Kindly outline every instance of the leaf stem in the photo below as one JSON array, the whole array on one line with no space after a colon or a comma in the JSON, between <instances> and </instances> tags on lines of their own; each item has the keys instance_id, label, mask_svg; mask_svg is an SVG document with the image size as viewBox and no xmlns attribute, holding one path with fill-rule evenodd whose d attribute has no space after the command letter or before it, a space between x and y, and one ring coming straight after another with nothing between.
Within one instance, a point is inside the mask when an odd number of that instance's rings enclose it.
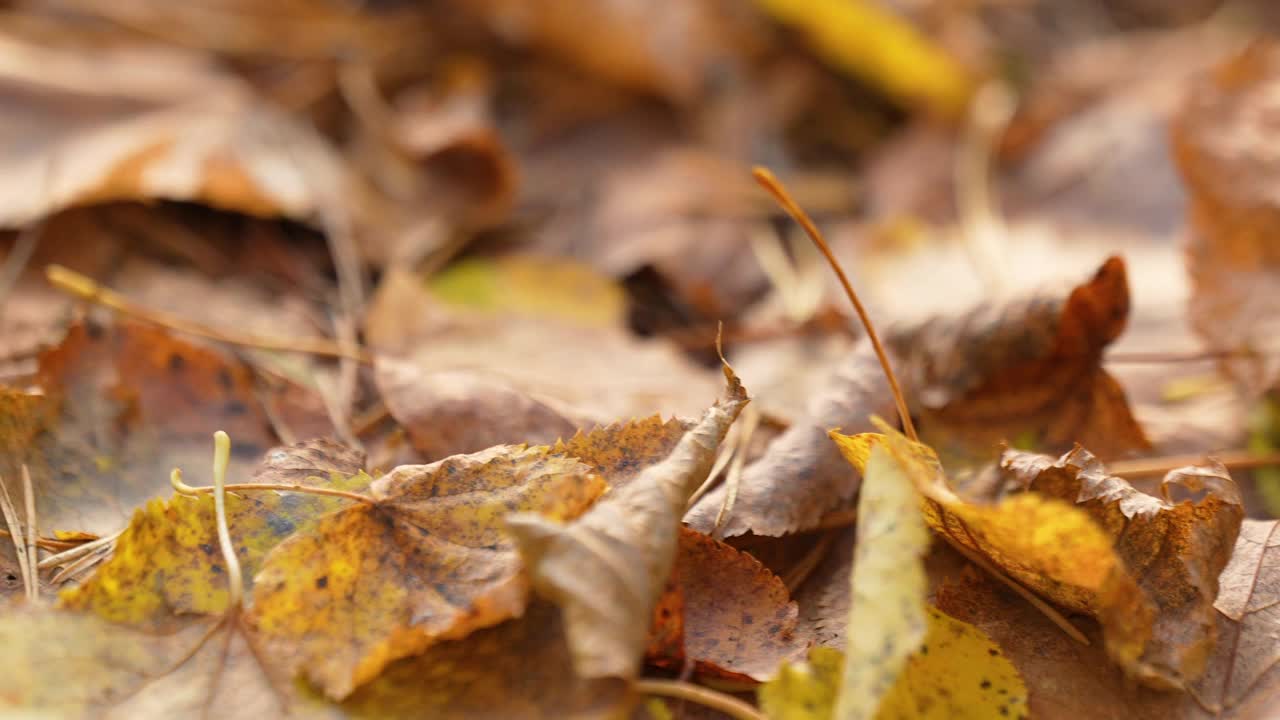
<instances>
[{"instance_id":1,"label":"leaf stem","mask_svg":"<svg viewBox=\"0 0 1280 720\"><path fill-rule=\"evenodd\" d=\"M241 606L243 598L243 578L241 568L232 543L227 522L225 503L226 477L230 453L230 439L225 431L219 430L214 433L215 447L213 469L215 488L214 496L215 504L215 516L219 541L229 577L229 607L234 609Z\"/></svg>"},{"instance_id":2,"label":"leaf stem","mask_svg":"<svg viewBox=\"0 0 1280 720\"><path fill-rule=\"evenodd\" d=\"M354 359L367 364L372 361L368 353L357 349L349 349L322 338L277 339L254 336L216 329L169 314L137 305L122 295L99 284L90 278L55 263L46 267L46 278L55 288L123 314L172 330L229 344L274 351L294 352L323 356Z\"/></svg>"},{"instance_id":3,"label":"leaf stem","mask_svg":"<svg viewBox=\"0 0 1280 720\"><path fill-rule=\"evenodd\" d=\"M1218 460L1226 469L1244 469L1280 465L1280 452L1257 453L1246 450L1237 450L1217 453L1190 454L1114 461L1107 464L1107 474L1125 478L1133 478L1160 475L1185 466L1201 464L1210 458Z\"/></svg>"},{"instance_id":4,"label":"leaf stem","mask_svg":"<svg viewBox=\"0 0 1280 720\"><path fill-rule=\"evenodd\" d=\"M805 231L830 264L866 330L867 334L885 373L901 417L905 434L913 441L919 441L904 396L876 331L864 307L855 292L849 280L818 229L802 208L794 201L780 181L766 168L756 166L753 170L754 178Z\"/></svg>"},{"instance_id":5,"label":"leaf stem","mask_svg":"<svg viewBox=\"0 0 1280 720\"><path fill-rule=\"evenodd\" d=\"M635 680L634 686L636 690L644 694L688 700L728 715L736 720L768 720L764 714L748 703L730 695L708 688L683 681L647 678Z\"/></svg>"},{"instance_id":6,"label":"leaf stem","mask_svg":"<svg viewBox=\"0 0 1280 720\"><path fill-rule=\"evenodd\" d=\"M38 542L37 520L34 489L28 466L24 463L21 468L25 501L27 528L26 544L27 564L33 579L29 589L29 599L33 601L38 600L39 594L38 553Z\"/></svg>"},{"instance_id":7,"label":"leaf stem","mask_svg":"<svg viewBox=\"0 0 1280 720\"><path fill-rule=\"evenodd\" d=\"M268 491L293 492L342 498L366 504L375 504L375 500L367 496L357 493L329 488L278 483L243 483L225 485L225 491ZM216 488L212 486L191 486L183 482L181 471L176 468L171 472L171 486L180 494L192 496L215 492Z\"/></svg>"}]
</instances>

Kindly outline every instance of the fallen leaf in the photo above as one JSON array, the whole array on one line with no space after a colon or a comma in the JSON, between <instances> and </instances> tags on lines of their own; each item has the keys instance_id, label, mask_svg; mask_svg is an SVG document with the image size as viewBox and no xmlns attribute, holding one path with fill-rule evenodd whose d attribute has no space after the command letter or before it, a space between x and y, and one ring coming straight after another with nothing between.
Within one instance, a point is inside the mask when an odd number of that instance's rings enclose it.
<instances>
[{"instance_id":1,"label":"fallen leaf","mask_svg":"<svg viewBox=\"0 0 1280 720\"><path fill-rule=\"evenodd\" d=\"M678 660L685 657L694 662L694 670L697 675L749 682L769 680L782 662L795 659L807 646L807 637L797 630L797 608L781 579L748 554L688 528L681 528L670 588L663 595L658 608L678 597L679 605L667 615L667 623L682 630L682 654L668 659L668 665L679 668ZM654 652L645 652L652 663Z\"/></svg>"},{"instance_id":2,"label":"fallen leaf","mask_svg":"<svg viewBox=\"0 0 1280 720\"><path fill-rule=\"evenodd\" d=\"M464 371L425 372L415 365L391 358L380 357L375 362L375 380L390 414L406 431L413 446L424 459L430 461L456 454L474 452L497 444L512 443L548 444L571 433L588 422L570 419L573 412L553 400L531 396L490 377Z\"/></svg>"},{"instance_id":3,"label":"fallen leaf","mask_svg":"<svg viewBox=\"0 0 1280 720\"><path fill-rule=\"evenodd\" d=\"M419 653L434 642L457 637L521 614L526 604L527 585L514 546L501 528L504 516L524 510L567 520L581 513L605 487L602 481L577 460L549 453L547 447L498 446L472 455L456 456L428 465L401 466L371 484L371 504L353 504L316 522L309 531L296 533L269 552L255 581L254 604L246 617L272 660L292 673L299 672L333 698L344 698L395 659Z\"/></svg>"},{"instance_id":4,"label":"fallen leaf","mask_svg":"<svg viewBox=\"0 0 1280 720\"><path fill-rule=\"evenodd\" d=\"M931 540L920 512L920 500L908 467L879 444L868 453L858 505L856 545L850 575L850 604L844 668L835 712L840 719L873 718L897 682L909 655L919 650L926 631L924 605L926 585L922 559ZM832 436L843 452L850 441L839 435Z\"/></svg>"},{"instance_id":5,"label":"fallen leaf","mask_svg":"<svg viewBox=\"0 0 1280 720\"><path fill-rule=\"evenodd\" d=\"M514 720L607 719L623 717L636 699L623 681L614 678L586 679L573 672L570 651L564 640L564 624L560 610L546 601L533 600L523 616L474 633L465 638L438 643L419 655L390 664L378 677L355 691L341 706L351 718L425 717L470 718L502 717Z\"/></svg>"},{"instance_id":6,"label":"fallen leaf","mask_svg":"<svg viewBox=\"0 0 1280 720\"><path fill-rule=\"evenodd\" d=\"M60 607L94 613L109 621L153 632L172 631L174 623L186 624L190 615L220 615L228 611L227 571L216 543L213 496L205 494L195 498L177 494L168 501L153 499L137 511L129 525L116 542L113 556L99 567L87 581L59 595ZM346 506L352 501L310 494L273 491L229 492L226 502L227 523L234 537L246 591L252 593L252 581L268 552L292 533L310 531L326 513ZM269 451L251 482L321 487L357 492L367 488L371 478L362 471L363 455L330 441L316 440ZM186 479L194 480L189 468Z\"/></svg>"},{"instance_id":7,"label":"fallen leaf","mask_svg":"<svg viewBox=\"0 0 1280 720\"><path fill-rule=\"evenodd\" d=\"M898 679L868 718L969 718L976 720L998 717L1027 718L1028 690L1020 673L985 632L930 606L924 618L927 626L920 649L909 657ZM838 716L835 709L845 657L838 649L818 647L811 649L808 662L785 666L776 679L762 686L758 692L761 707L771 720L827 720Z\"/></svg>"},{"instance_id":8,"label":"fallen leaf","mask_svg":"<svg viewBox=\"0 0 1280 720\"><path fill-rule=\"evenodd\" d=\"M780 21L801 29L817 52L838 69L875 84L897 99L909 104L918 105L943 117L957 117L963 112L976 85L972 74L908 23L881 6L865 0L842 2L834 0L756 0L756 4Z\"/></svg>"},{"instance_id":9,"label":"fallen leaf","mask_svg":"<svg viewBox=\"0 0 1280 720\"><path fill-rule=\"evenodd\" d=\"M663 420L658 415L643 419L598 426L585 433L580 430L567 440L558 440L550 451L575 458L592 468L615 490L626 486L644 471L667 458L686 435L696 427L696 422L677 419Z\"/></svg>"},{"instance_id":10,"label":"fallen leaf","mask_svg":"<svg viewBox=\"0 0 1280 720\"><path fill-rule=\"evenodd\" d=\"M719 446L748 399L744 388L728 366L723 367L727 385L725 396L705 412L698 424L688 431L666 459L645 469L626 485L612 490L573 524L561 525L538 516L518 515L507 519L536 591L564 608L567 636L577 673L585 677L634 677L638 672L653 611L675 561L679 522L688 499L707 477ZM603 587L599 579L610 579Z\"/></svg>"},{"instance_id":11,"label":"fallen leaf","mask_svg":"<svg viewBox=\"0 0 1280 720\"><path fill-rule=\"evenodd\" d=\"M1124 479L1106 475L1104 466L1080 447L1056 460L1046 456L1007 450L1000 463L1018 488L1045 496L1073 500L1111 538L1118 557L1156 610L1150 637L1130 671L1178 687L1200 676L1216 641L1214 599L1219 596L1217 578L1227 564L1244 514L1238 489L1220 464L1172 470L1161 483L1159 498L1138 491ZM1076 609L1099 610L1086 595L1075 598L1059 595L1056 600Z\"/></svg>"},{"instance_id":12,"label":"fallen leaf","mask_svg":"<svg viewBox=\"0 0 1280 720\"><path fill-rule=\"evenodd\" d=\"M1276 642L1280 624L1280 521L1244 520L1230 561L1219 577L1220 590L1215 602L1218 642L1208 660L1206 673L1189 689L1205 712L1220 717L1244 717L1261 718L1273 713L1280 699L1280 645Z\"/></svg>"},{"instance_id":13,"label":"fallen leaf","mask_svg":"<svg viewBox=\"0 0 1280 720\"><path fill-rule=\"evenodd\" d=\"M1157 610L1127 569L1113 545L1114 540L1084 511L1070 502L1033 493L1014 494L993 505L980 505L960 499L953 493L931 448L906 438L880 421L884 433L874 439L888 448L925 497L924 515L931 528L958 545L986 559L1017 582L1047 598L1078 611L1098 616L1107 631L1107 649L1114 659L1132 673L1154 683L1167 679L1139 661L1150 639ZM865 462L868 444L853 446L845 442L841 447L854 465Z\"/></svg>"},{"instance_id":14,"label":"fallen leaf","mask_svg":"<svg viewBox=\"0 0 1280 720\"><path fill-rule=\"evenodd\" d=\"M4 160L6 202L0 225L21 226L68 207L117 200L185 200L252 215L313 219L342 184L338 162L325 143L291 118L257 102L251 90L232 75L224 73L195 53L156 48L99 48L92 52L31 44L10 34L0 38L0 89L15 112L8 115L4 134L14 140L9 157Z\"/></svg>"},{"instance_id":15,"label":"fallen leaf","mask_svg":"<svg viewBox=\"0 0 1280 720\"><path fill-rule=\"evenodd\" d=\"M772 442L760 458L744 469L734 510L722 526L726 538L750 532L760 535L777 536L814 527L827 512L844 504L857 492L859 479L826 435L830 427L869 428L868 419L872 414L893 417L893 403L879 363L869 343L863 342L853 351L826 383L826 390L811 401L809 416L795 423ZM722 485L709 492L693 507L685 518L687 525L701 532L710 533L725 499L726 487Z\"/></svg>"},{"instance_id":16,"label":"fallen leaf","mask_svg":"<svg viewBox=\"0 0 1280 720\"><path fill-rule=\"evenodd\" d=\"M8 419L3 423L39 430L19 453L6 455L3 476L17 477L17 464L27 462L37 491L40 526L51 529L71 529L105 536L124 527L136 506L153 497L169 493L168 474L173 467L207 467L209 427L221 427L235 439L237 453L232 462L231 476L248 477L253 459L277 443L256 392L250 368L219 351L189 343L151 326L124 321L109 325L87 322L74 324L61 344L41 355L38 378L47 405L35 415Z\"/></svg>"},{"instance_id":17,"label":"fallen leaf","mask_svg":"<svg viewBox=\"0 0 1280 720\"><path fill-rule=\"evenodd\" d=\"M1132 416L1120 386L1100 365L1102 351L1124 330L1129 306L1126 267L1118 256L1104 262L1090 281L1074 288L1066 299L1035 297L1005 305L988 305L960 318L939 317L915 327L889 333L886 341L899 359L897 363L925 441L948 457L955 453L964 458L976 451L982 457L1002 441L1047 451L1064 451L1077 442L1093 448L1100 457L1109 458L1150 445Z\"/></svg>"},{"instance_id":18,"label":"fallen leaf","mask_svg":"<svg viewBox=\"0 0 1280 720\"><path fill-rule=\"evenodd\" d=\"M699 413L706 397L714 396L715 390L710 374L687 359L672 346L661 341L636 339L622 328L581 327L548 318L521 318L447 306L434 298L420 278L403 271L388 272L365 316L366 337L371 349L416 365L424 372L464 371L483 376L531 396L554 398L572 414L598 420L645 417L657 412L683 414Z\"/></svg>"},{"instance_id":19,"label":"fallen leaf","mask_svg":"<svg viewBox=\"0 0 1280 720\"><path fill-rule=\"evenodd\" d=\"M1274 319L1280 306L1280 296L1273 290L1280 271L1280 251L1269 239L1277 225L1277 200L1273 189L1280 167L1263 147L1277 127L1271 112L1275 102L1271 92L1280 70L1280 48L1274 41L1258 41L1193 84L1181 111L1173 123L1173 145L1179 168L1189 190L1190 237L1187 248L1187 268L1193 285L1189 316L1193 328L1216 349L1243 351L1246 355L1223 362L1227 371L1255 391L1267 388L1280 372L1271 342L1277 328Z\"/></svg>"}]
</instances>

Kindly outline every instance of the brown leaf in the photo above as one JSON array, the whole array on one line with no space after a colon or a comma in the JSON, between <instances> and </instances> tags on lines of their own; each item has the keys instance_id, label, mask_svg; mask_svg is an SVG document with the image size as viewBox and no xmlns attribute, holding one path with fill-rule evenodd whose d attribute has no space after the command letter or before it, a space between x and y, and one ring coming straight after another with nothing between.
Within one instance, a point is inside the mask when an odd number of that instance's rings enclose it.
<instances>
[{"instance_id":1,"label":"brown leaf","mask_svg":"<svg viewBox=\"0 0 1280 720\"><path fill-rule=\"evenodd\" d=\"M681 528L673 577L685 598L683 620L685 654L696 663L695 671L702 675L740 681L763 681L772 677L780 663L800 658L808 644L808 637L797 629L798 610L783 582L752 556L688 528Z\"/></svg>"},{"instance_id":2,"label":"brown leaf","mask_svg":"<svg viewBox=\"0 0 1280 720\"><path fill-rule=\"evenodd\" d=\"M726 538L750 532L760 535L777 536L813 527L826 512L847 502L858 490L859 476L842 457L826 433L832 427L843 427L853 432L870 429L869 416L894 417L892 398L871 345L864 342L857 347L827 382L827 389L812 400L808 417L795 423L769 445L762 457L747 466L742 476L734 509L723 527ZM725 499L726 486L722 485L709 492L693 507L685 518L687 525L701 532L710 533Z\"/></svg>"},{"instance_id":3,"label":"brown leaf","mask_svg":"<svg viewBox=\"0 0 1280 720\"><path fill-rule=\"evenodd\" d=\"M979 450L983 455L1000 441L1013 441L1049 451L1063 451L1076 442L1091 446L1105 459L1150 446L1127 406L1122 388L1100 365L1103 349L1123 331L1130 307L1125 264L1118 256L1108 259L1088 282L1076 287L1065 300L1041 297L1002 306L988 305L960 318L940 318L889 335L888 342L900 359L898 372L904 376L925 440L943 453Z\"/></svg>"},{"instance_id":4,"label":"brown leaf","mask_svg":"<svg viewBox=\"0 0 1280 720\"><path fill-rule=\"evenodd\" d=\"M1208 661L1208 670L1191 688L1192 693L1205 709L1220 716L1263 718L1273 713L1280 699L1280 607L1280 522L1246 520L1243 524L1230 561L1219 578L1220 591L1215 603L1218 643Z\"/></svg>"},{"instance_id":5,"label":"brown leaf","mask_svg":"<svg viewBox=\"0 0 1280 720\"><path fill-rule=\"evenodd\" d=\"M1200 676L1216 640L1213 600L1218 594L1217 579L1231 555L1244 513L1239 492L1222 466L1184 468L1170 472L1162 482L1160 498L1141 493L1121 478L1106 475L1103 465L1084 449L1078 447L1056 461L1046 456L1006 450L1001 463L1019 489L1068 500L1087 512L1115 542L1115 548L1126 569L1157 610L1148 640L1130 670L1142 677L1177 687ZM1105 628L1114 623L1132 623L1132 617L1109 617L1107 608L1098 606L1096 598L1057 592L1055 600L1070 607L1098 615Z\"/></svg>"},{"instance_id":6,"label":"brown leaf","mask_svg":"<svg viewBox=\"0 0 1280 720\"><path fill-rule=\"evenodd\" d=\"M290 672L300 671L332 698L342 698L380 672L392 660L415 654L441 639L459 637L523 613L528 588L513 544L500 525L506 514L523 510L569 520L582 512L605 489L602 481L577 460L549 453L547 447L498 446L473 455L455 456L430 465L402 466L375 481L370 490L374 503L353 505L329 515L304 532L296 533L270 552L255 580L254 603L247 617L270 656Z\"/></svg>"},{"instance_id":7,"label":"brown leaf","mask_svg":"<svg viewBox=\"0 0 1280 720\"><path fill-rule=\"evenodd\" d=\"M192 53L158 49L97 48L92 52L32 44L8 35L0 38L0 91L14 111L7 114L3 132L11 139L9 156L0 160L5 170L5 208L0 214L0 225L20 226L67 207L116 200L186 200L253 215L313 219L340 188L341 178L336 158L320 139L290 118L256 101L249 87Z\"/></svg>"},{"instance_id":8,"label":"brown leaf","mask_svg":"<svg viewBox=\"0 0 1280 720\"><path fill-rule=\"evenodd\" d=\"M1259 41L1194 84L1173 129L1174 148L1180 171L1190 191L1189 217L1192 230L1187 250L1187 267L1192 280L1191 324L1215 349L1264 351L1262 355L1231 360L1224 365L1236 378L1259 390L1274 382L1280 369L1273 346L1280 295L1273 291L1280 273L1280 246L1271 240L1280 222L1280 201L1275 196L1275 184L1280 175L1280 165L1267 149L1269 139L1280 126L1274 118L1274 86L1280 74L1280 45L1272 41Z\"/></svg>"},{"instance_id":9,"label":"brown leaf","mask_svg":"<svg viewBox=\"0 0 1280 720\"><path fill-rule=\"evenodd\" d=\"M31 442L4 456L3 476L17 477L17 464L28 462L37 492L40 523L43 528L76 530L105 535L120 529L137 506L156 495L169 495L168 473L173 467L202 468L208 466L210 429L225 429L234 440L237 451L232 463L231 477L248 478L255 458L277 443L265 413L255 394L253 376L247 366L217 350L188 343L151 326L125 321L110 325L79 323L71 328L61 345L41 355L38 380L45 394L46 409L33 417L8 419L3 422L38 429Z\"/></svg>"},{"instance_id":10,"label":"brown leaf","mask_svg":"<svg viewBox=\"0 0 1280 720\"><path fill-rule=\"evenodd\" d=\"M555 398L572 415L604 420L648 416L655 412L686 414L698 413L715 391L711 375L662 341L637 339L621 327L589 328L551 319L502 315L446 305L426 289L419 278L402 271L388 273L365 316L366 338L373 349L416 365L422 372L466 371L538 398Z\"/></svg>"},{"instance_id":11,"label":"brown leaf","mask_svg":"<svg viewBox=\"0 0 1280 720\"><path fill-rule=\"evenodd\" d=\"M570 413L553 400L538 398L519 391L494 378L463 371L425 372L414 365L391 358L379 358L375 363L375 379L390 415L406 430L415 449L428 461L470 452L505 443L551 444L558 438L569 436L586 422L570 420Z\"/></svg>"},{"instance_id":12,"label":"brown leaf","mask_svg":"<svg viewBox=\"0 0 1280 720\"><path fill-rule=\"evenodd\" d=\"M725 396L705 412L698 424L688 431L665 460L642 471L632 482L611 491L578 520L566 527L529 514L507 519L537 593L558 603L565 611L566 632L577 672L584 677L634 677L639 668L653 611L674 563L680 517L690 496L706 478L726 432L748 400L745 390L727 365L723 368L727 384Z\"/></svg>"}]
</instances>

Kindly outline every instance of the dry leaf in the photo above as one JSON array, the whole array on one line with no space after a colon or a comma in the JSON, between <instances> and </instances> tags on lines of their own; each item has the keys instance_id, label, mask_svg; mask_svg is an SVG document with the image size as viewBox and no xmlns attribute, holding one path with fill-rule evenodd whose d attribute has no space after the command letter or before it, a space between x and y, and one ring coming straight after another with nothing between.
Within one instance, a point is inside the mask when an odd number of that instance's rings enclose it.
<instances>
[{"instance_id":1,"label":"dry leaf","mask_svg":"<svg viewBox=\"0 0 1280 720\"><path fill-rule=\"evenodd\" d=\"M523 613L528 589L513 545L501 529L505 515L523 510L567 520L580 514L604 490L604 483L585 466L571 458L550 454L547 448L499 446L471 455L451 457L430 465L401 466L372 483L372 504L355 504L321 519L309 531L296 533L269 553L255 581L254 604L247 617L272 659L291 672L301 672L333 699L347 697L353 688L373 678L391 661L418 653L438 640L458 637Z\"/></svg>"},{"instance_id":2,"label":"dry leaf","mask_svg":"<svg viewBox=\"0 0 1280 720\"><path fill-rule=\"evenodd\" d=\"M94 613L107 620L154 632L170 631L175 623L186 624L189 615L221 615L228 610L227 574L216 540L213 497L206 494L194 498L177 494L167 502L156 498L138 510L116 543L114 553L86 582L60 594L60 607ZM245 589L252 593L252 580L269 551L292 533L310 531L322 516L351 502L312 494L257 491L228 494L226 508L228 525L235 538ZM317 440L271 450L251 481L360 491L367 488L371 478L362 471L363 455L330 441ZM185 479L195 482L194 468L189 468Z\"/></svg>"},{"instance_id":3,"label":"dry leaf","mask_svg":"<svg viewBox=\"0 0 1280 720\"><path fill-rule=\"evenodd\" d=\"M682 638L681 655L646 653L648 660L663 659L667 665L678 668L685 657L694 662L694 670L698 675L750 682L770 679L781 662L796 659L807 646L807 637L797 630L797 608L782 581L751 555L688 528L681 528L671 586L664 593L658 607L660 621L655 628L674 636L677 627ZM649 642L652 648L655 637L651 634Z\"/></svg>"},{"instance_id":4,"label":"dry leaf","mask_svg":"<svg viewBox=\"0 0 1280 720\"><path fill-rule=\"evenodd\" d=\"M705 412L698 424L688 431L666 459L645 469L624 487L614 489L575 522L566 526L524 514L507 519L537 593L558 603L565 611L566 630L577 673L585 677L635 677L643 654L649 621L675 560L679 521L689 497L707 477L721 441L748 400L745 390L727 365L723 368L727 384L725 396Z\"/></svg>"},{"instance_id":5,"label":"dry leaf","mask_svg":"<svg viewBox=\"0 0 1280 720\"><path fill-rule=\"evenodd\" d=\"M1088 513L1113 542L1117 555L1156 611L1150 638L1130 671L1177 687L1199 677L1216 642L1214 600L1218 595L1217 578L1227 564L1244 514L1238 489L1220 464L1208 467L1189 467L1171 471L1161 484L1159 499L1136 490L1124 479L1106 475L1103 465L1084 449L1077 448L1057 460L1045 456L1006 450L1001 463L1019 489L1076 502L1075 506ZM1101 611L1087 595L1075 597L1060 594L1055 600L1078 610ZM1108 628L1105 610L1101 622Z\"/></svg>"},{"instance_id":6,"label":"dry leaf","mask_svg":"<svg viewBox=\"0 0 1280 720\"><path fill-rule=\"evenodd\" d=\"M336 158L322 141L293 120L256 101L249 88L196 54L156 48L96 48L93 53L31 44L9 35L0 38L0 91L13 111L7 115L4 135L10 139L10 156L4 161L6 201L0 225L21 226L68 207L117 200L185 200L252 215L312 219L335 197L342 181Z\"/></svg>"},{"instance_id":7,"label":"dry leaf","mask_svg":"<svg viewBox=\"0 0 1280 720\"><path fill-rule=\"evenodd\" d=\"M1093 447L1100 457L1108 458L1150 445L1132 416L1120 386L1100 365L1103 349L1123 331L1130 306L1125 264L1119 257L1107 259L1090 281L1076 287L1065 300L1037 297L1022 302L984 307L959 318L940 318L889 335L888 342L900 359L897 371L904 376L925 441L945 454L986 454L1001 440L1037 450L1064 451L1076 442Z\"/></svg>"},{"instance_id":8,"label":"dry leaf","mask_svg":"<svg viewBox=\"0 0 1280 720\"><path fill-rule=\"evenodd\" d=\"M913 468L904 464L879 444L866 457L858 507L856 546L850 574L850 605L844 667L835 713L841 720L872 719L898 680L909 655L919 650L926 631L924 605L926 585L922 559L931 540L920 512L920 498L910 474ZM843 453L849 440L844 436L832 434Z\"/></svg>"},{"instance_id":9,"label":"dry leaf","mask_svg":"<svg viewBox=\"0 0 1280 720\"><path fill-rule=\"evenodd\" d=\"M1027 718L1028 690L1021 675L985 632L929 606L926 616L927 628L920 650L909 657L899 678L871 717L883 720L894 718L945 719ZM844 657L838 650L822 647L811 650L808 663L785 666L777 679L761 687L758 692L761 706L772 720L826 720L837 716L835 709Z\"/></svg>"},{"instance_id":10,"label":"dry leaf","mask_svg":"<svg viewBox=\"0 0 1280 720\"><path fill-rule=\"evenodd\" d=\"M1275 85L1280 74L1280 46L1271 41L1259 41L1194 84L1173 129L1174 149L1181 173L1189 188L1191 235L1187 250L1187 267L1193 284L1189 315L1192 325L1215 349L1254 351L1262 354L1232 359L1224 365L1230 373L1256 391L1271 385L1280 371L1272 341L1280 297L1274 290L1280 271L1280 247L1270 238L1280 224L1280 201L1274 189L1280 166L1268 149L1268 139L1279 126L1273 116Z\"/></svg>"},{"instance_id":11,"label":"dry leaf","mask_svg":"<svg viewBox=\"0 0 1280 720\"><path fill-rule=\"evenodd\" d=\"M893 417L893 403L879 363L870 344L864 342L857 347L827 382L827 389L811 402L809 416L795 423L769 445L763 456L745 468L734 510L722 527L727 538L750 532L760 535L778 536L814 527L827 512L846 503L857 492L859 479L827 436L827 431L834 427L869 429L868 418L873 415ZM702 532L710 532L725 500L726 487L721 485L704 496L687 514L685 523Z\"/></svg>"},{"instance_id":12,"label":"dry leaf","mask_svg":"<svg viewBox=\"0 0 1280 720\"><path fill-rule=\"evenodd\" d=\"M135 507L155 496L169 494L168 474L173 467L202 468L208 465L210 427L225 429L235 440L238 452L232 463L232 476L248 477L253 459L277 443L256 393L250 368L219 351L186 342L153 327L127 321L108 326L89 322L74 325L61 345L41 355L38 377L47 405L33 417L8 419L4 423L39 428L29 443L12 446L16 451L5 456L4 477L17 477L17 463L28 463L37 489L40 525L50 529L73 529L105 536L124 527Z\"/></svg>"},{"instance_id":13,"label":"dry leaf","mask_svg":"<svg viewBox=\"0 0 1280 720\"><path fill-rule=\"evenodd\" d=\"M504 443L548 444L571 434L587 421L570 419L572 411L549 399L538 398L519 391L491 377L464 371L425 372L415 365L391 358L380 357L375 362L375 379L390 415L405 429L413 446L424 459L430 461L451 455L467 453Z\"/></svg>"}]
</instances>

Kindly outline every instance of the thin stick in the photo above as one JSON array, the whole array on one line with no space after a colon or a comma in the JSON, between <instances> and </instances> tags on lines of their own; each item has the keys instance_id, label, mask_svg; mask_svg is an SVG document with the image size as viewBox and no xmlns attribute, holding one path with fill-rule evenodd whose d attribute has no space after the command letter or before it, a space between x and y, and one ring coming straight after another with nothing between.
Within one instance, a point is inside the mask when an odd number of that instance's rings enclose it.
<instances>
[{"instance_id":1,"label":"thin stick","mask_svg":"<svg viewBox=\"0 0 1280 720\"><path fill-rule=\"evenodd\" d=\"M122 295L100 285L88 277L59 265L46 266L46 277L55 288L123 314L172 330L229 344L273 351L294 352L330 357L354 359L367 364L373 362L368 352L347 349L325 339L312 338L279 339L256 336L216 329L163 312L145 308L132 302Z\"/></svg>"},{"instance_id":2,"label":"thin stick","mask_svg":"<svg viewBox=\"0 0 1280 720\"><path fill-rule=\"evenodd\" d=\"M901 417L905 434L913 441L919 441L904 396L876 331L867 313L842 268L839 264L816 226L804 211L791 197L778 179L768 170L762 167L755 167L752 174L759 184L772 194L781 207L803 228L824 256L836 274L847 296L853 305L865 329L885 373Z\"/></svg>"},{"instance_id":3,"label":"thin stick","mask_svg":"<svg viewBox=\"0 0 1280 720\"><path fill-rule=\"evenodd\" d=\"M817 541L795 566L788 571L783 580L788 592L793 594L814 571L825 556L837 533L828 532L822 535Z\"/></svg>"},{"instance_id":4,"label":"thin stick","mask_svg":"<svg viewBox=\"0 0 1280 720\"><path fill-rule=\"evenodd\" d=\"M682 681L647 678L634 681L634 688L641 693L650 695L669 697L690 701L718 711L738 720L769 720L766 716L750 704L735 697L712 689Z\"/></svg>"},{"instance_id":5,"label":"thin stick","mask_svg":"<svg viewBox=\"0 0 1280 720\"><path fill-rule=\"evenodd\" d=\"M10 293L17 284L31 257L44 231L44 220L27 227L20 232L13 246L5 259L3 266L0 270L0 310L4 308L5 301Z\"/></svg>"},{"instance_id":6,"label":"thin stick","mask_svg":"<svg viewBox=\"0 0 1280 720\"><path fill-rule=\"evenodd\" d=\"M93 552L99 548L113 544L123 533L123 529L110 535L99 538L45 558L37 566L41 569L47 569L68 563Z\"/></svg>"},{"instance_id":7,"label":"thin stick","mask_svg":"<svg viewBox=\"0 0 1280 720\"><path fill-rule=\"evenodd\" d=\"M23 582L24 594L29 597L30 593L29 588L32 583L33 569L29 569L27 563L27 557L23 547L23 535L18 521L15 507L12 502L2 477L0 477L0 507L9 530L9 534L14 546L16 558Z\"/></svg>"},{"instance_id":8,"label":"thin stick","mask_svg":"<svg viewBox=\"0 0 1280 720\"><path fill-rule=\"evenodd\" d=\"M1160 475L1185 466L1201 464L1211 458L1217 460L1228 469L1244 469L1280 465L1280 452L1256 453L1245 450L1237 450L1217 453L1192 454L1116 461L1107 464L1107 472L1112 475L1125 478L1133 478Z\"/></svg>"},{"instance_id":9,"label":"thin stick","mask_svg":"<svg viewBox=\"0 0 1280 720\"><path fill-rule=\"evenodd\" d=\"M1280 351L1267 352L1243 350L1204 350L1202 351L1174 352L1110 352L1105 354L1103 360L1108 363L1123 363L1146 364L1195 362L1235 358L1255 358L1280 354Z\"/></svg>"},{"instance_id":10,"label":"thin stick","mask_svg":"<svg viewBox=\"0 0 1280 720\"><path fill-rule=\"evenodd\" d=\"M34 582L30 586L29 599L33 601L38 599L39 595L38 570L37 519L35 503L35 495L28 467L24 462L21 468L23 483L27 524L26 549L28 566L31 570Z\"/></svg>"},{"instance_id":11,"label":"thin stick","mask_svg":"<svg viewBox=\"0 0 1280 720\"><path fill-rule=\"evenodd\" d=\"M711 536L718 540L723 539L723 527L731 515L736 501L751 438L760 420L760 415L753 405L748 405L743 412L743 424L738 436L737 448L726 474L726 493L716 517Z\"/></svg>"},{"instance_id":12,"label":"thin stick","mask_svg":"<svg viewBox=\"0 0 1280 720\"><path fill-rule=\"evenodd\" d=\"M215 450L213 463L215 514L219 542L229 576L229 606L233 611L241 606L243 598L243 578L241 568L231 540L226 514L225 501L226 477L230 453L230 439L226 432L219 430L214 433Z\"/></svg>"},{"instance_id":13,"label":"thin stick","mask_svg":"<svg viewBox=\"0 0 1280 720\"><path fill-rule=\"evenodd\" d=\"M367 496L351 492L328 488L298 485L270 483L225 484L225 491L267 491L294 492L343 498L367 504L376 504L375 500ZM177 493L192 496L216 492L216 486L191 486L183 482L181 470L176 468L171 473L171 485Z\"/></svg>"}]
</instances>

